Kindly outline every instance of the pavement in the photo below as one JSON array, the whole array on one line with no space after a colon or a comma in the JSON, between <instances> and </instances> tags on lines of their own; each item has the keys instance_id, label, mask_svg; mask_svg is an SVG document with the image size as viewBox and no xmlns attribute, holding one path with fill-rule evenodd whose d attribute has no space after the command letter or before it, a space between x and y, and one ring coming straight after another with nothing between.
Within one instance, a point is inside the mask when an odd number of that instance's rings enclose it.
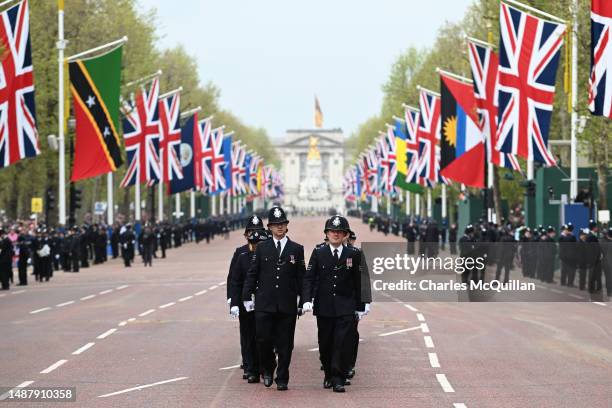
<instances>
[{"instance_id":1,"label":"pavement","mask_svg":"<svg viewBox=\"0 0 612 408\"><path fill-rule=\"evenodd\" d=\"M167 259L155 259L152 267L144 267L138 258L134 266L126 269L118 259L74 273L57 272L49 283L35 282L0 293L0 336L3 345L0 360L0 387L31 389L38 387L76 387L77 403L8 402L27 407L68 405L83 407L325 407L330 406L369 407L612 407L612 305L606 302L494 303L421 302L390 301L373 303L371 312L360 324L361 342L355 377L343 395L322 388L323 375L319 368L315 320L311 314L298 319L288 392L242 381L237 321L229 318L225 282L233 249L245 241L239 230L226 239L218 237L209 244L190 243L167 252ZM293 218L289 225L289 237L304 245L307 258L315 244L322 241L324 218ZM359 219L349 219L360 241L401 242L399 237L369 231Z\"/></svg>"}]
</instances>

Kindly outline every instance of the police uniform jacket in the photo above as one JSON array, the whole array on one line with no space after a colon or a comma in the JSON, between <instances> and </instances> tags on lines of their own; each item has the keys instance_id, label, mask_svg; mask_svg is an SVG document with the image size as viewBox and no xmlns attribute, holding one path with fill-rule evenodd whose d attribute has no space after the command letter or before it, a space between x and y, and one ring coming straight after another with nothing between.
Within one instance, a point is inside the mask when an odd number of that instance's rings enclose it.
<instances>
[{"instance_id":1,"label":"police uniform jacket","mask_svg":"<svg viewBox=\"0 0 612 408\"><path fill-rule=\"evenodd\" d=\"M302 302L301 296L305 269L303 246L288 239L279 258L273 238L257 245L246 279L242 294L242 300L251 300L251 295L255 293L255 312L278 312L286 314L297 314L298 300L301 308Z\"/></svg>"},{"instance_id":2,"label":"police uniform jacket","mask_svg":"<svg viewBox=\"0 0 612 408\"><path fill-rule=\"evenodd\" d=\"M353 247L343 246L339 261L334 257L331 247L327 245L313 249L304 281L303 299L306 301L314 298L313 312L315 316L330 317L336 317L354 314L358 310L364 311L364 307L361 297L361 252Z\"/></svg>"},{"instance_id":3,"label":"police uniform jacket","mask_svg":"<svg viewBox=\"0 0 612 408\"><path fill-rule=\"evenodd\" d=\"M248 244L247 244L240 247L236 248L231 260L226 283L226 298L228 299L232 298L231 285L232 269L237 261L240 254L250 251L249 250ZM240 301L241 297L241 291L237 299L236 297L236 301ZM234 306L234 304L231 305Z\"/></svg>"}]
</instances>

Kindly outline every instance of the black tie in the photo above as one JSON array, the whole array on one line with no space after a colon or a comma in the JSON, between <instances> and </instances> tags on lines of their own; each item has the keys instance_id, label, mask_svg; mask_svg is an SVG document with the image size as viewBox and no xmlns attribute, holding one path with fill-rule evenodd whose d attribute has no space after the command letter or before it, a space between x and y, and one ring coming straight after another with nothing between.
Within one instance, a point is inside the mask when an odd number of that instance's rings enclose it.
<instances>
[{"instance_id":1,"label":"black tie","mask_svg":"<svg viewBox=\"0 0 612 408\"><path fill-rule=\"evenodd\" d=\"M338 250L339 249L334 249L334 257L335 257L337 261L339 261Z\"/></svg>"},{"instance_id":2,"label":"black tie","mask_svg":"<svg viewBox=\"0 0 612 408\"><path fill-rule=\"evenodd\" d=\"M280 259L281 251L281 245L280 241L277 241L277 250L278 256Z\"/></svg>"}]
</instances>

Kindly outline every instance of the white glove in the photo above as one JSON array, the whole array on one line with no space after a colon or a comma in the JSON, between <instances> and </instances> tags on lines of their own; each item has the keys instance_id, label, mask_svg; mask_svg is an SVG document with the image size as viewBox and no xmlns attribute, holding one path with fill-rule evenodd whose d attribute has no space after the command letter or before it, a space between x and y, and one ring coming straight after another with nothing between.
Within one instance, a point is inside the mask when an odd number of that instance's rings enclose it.
<instances>
[{"instance_id":1,"label":"white glove","mask_svg":"<svg viewBox=\"0 0 612 408\"><path fill-rule=\"evenodd\" d=\"M358 320L361 320L364 316L365 318L366 313L365 312L357 311L355 313L357 317Z\"/></svg>"},{"instance_id":2,"label":"white glove","mask_svg":"<svg viewBox=\"0 0 612 408\"><path fill-rule=\"evenodd\" d=\"M310 302L305 302L302 307L302 312L304 313L311 312L313 309L313 304Z\"/></svg>"},{"instance_id":3,"label":"white glove","mask_svg":"<svg viewBox=\"0 0 612 408\"><path fill-rule=\"evenodd\" d=\"M247 312L250 312L254 310L254 301L250 300L251 301L243 301L244 308L245 308Z\"/></svg>"},{"instance_id":4,"label":"white glove","mask_svg":"<svg viewBox=\"0 0 612 408\"><path fill-rule=\"evenodd\" d=\"M237 306L232 306L230 310L230 315L234 318L240 317L239 316L239 307Z\"/></svg>"},{"instance_id":5,"label":"white glove","mask_svg":"<svg viewBox=\"0 0 612 408\"><path fill-rule=\"evenodd\" d=\"M371 310L371 306L370 303L365 303L365 309L364 313L365 315L369 314L370 310Z\"/></svg>"},{"instance_id":6,"label":"white glove","mask_svg":"<svg viewBox=\"0 0 612 408\"><path fill-rule=\"evenodd\" d=\"M230 305L231 303L231 298L228 298L227 300L227 304Z\"/></svg>"}]
</instances>

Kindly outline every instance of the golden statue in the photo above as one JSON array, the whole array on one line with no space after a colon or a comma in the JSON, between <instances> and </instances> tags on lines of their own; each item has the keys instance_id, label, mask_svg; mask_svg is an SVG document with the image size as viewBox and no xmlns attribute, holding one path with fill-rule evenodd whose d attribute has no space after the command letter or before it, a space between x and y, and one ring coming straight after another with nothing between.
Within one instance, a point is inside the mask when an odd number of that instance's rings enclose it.
<instances>
[{"instance_id":1,"label":"golden statue","mask_svg":"<svg viewBox=\"0 0 612 408\"><path fill-rule=\"evenodd\" d=\"M311 136L309 142L309 144L310 148L308 153L307 160L311 161L312 160L320 160L320 153L317 147L318 142L319 140L317 137Z\"/></svg>"}]
</instances>

